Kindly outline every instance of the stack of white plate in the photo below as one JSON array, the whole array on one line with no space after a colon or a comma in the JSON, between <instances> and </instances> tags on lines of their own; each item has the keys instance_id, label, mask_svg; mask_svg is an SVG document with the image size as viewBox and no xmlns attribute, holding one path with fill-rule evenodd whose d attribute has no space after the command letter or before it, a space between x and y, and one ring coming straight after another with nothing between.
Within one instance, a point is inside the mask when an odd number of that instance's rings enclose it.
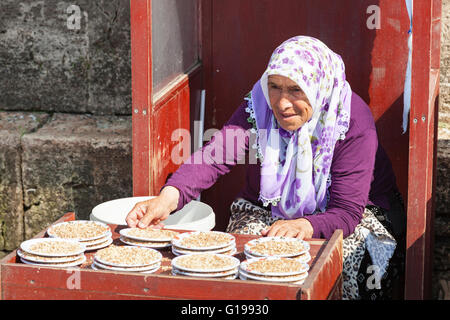
<instances>
[{"instance_id":1,"label":"stack of white plate","mask_svg":"<svg viewBox=\"0 0 450 320\"><path fill-rule=\"evenodd\" d=\"M236 279L240 262L237 258L228 255L209 253L198 253L192 254L181 255L172 259L172 274L192 277L209 278Z\"/></svg>"},{"instance_id":2,"label":"stack of white plate","mask_svg":"<svg viewBox=\"0 0 450 320\"><path fill-rule=\"evenodd\" d=\"M180 233L175 231L170 230L160 229L153 229L128 228L120 230L120 240L124 243L129 245L145 247L151 248L158 249L166 248L171 246L171 242L174 237Z\"/></svg>"},{"instance_id":3,"label":"stack of white plate","mask_svg":"<svg viewBox=\"0 0 450 320\"><path fill-rule=\"evenodd\" d=\"M274 282L298 284L302 284L307 277L309 268L308 264L304 263L292 258L274 257L264 257L260 258L255 258L246 260L241 263L239 269L239 278L243 280L253 280L267 282Z\"/></svg>"},{"instance_id":4,"label":"stack of white plate","mask_svg":"<svg viewBox=\"0 0 450 320\"><path fill-rule=\"evenodd\" d=\"M85 262L86 258L84 254L85 246L76 241L62 239L42 238L37 239L32 239L22 242L19 249L18 248L17 253L23 263L35 265L57 267L61 268L78 266Z\"/></svg>"},{"instance_id":5,"label":"stack of white plate","mask_svg":"<svg viewBox=\"0 0 450 320\"><path fill-rule=\"evenodd\" d=\"M155 273L161 266L162 256L160 252L154 249L134 246L116 246L114 245L100 250L95 253L93 262L91 267L96 270L110 270L128 272Z\"/></svg>"},{"instance_id":6,"label":"stack of white plate","mask_svg":"<svg viewBox=\"0 0 450 320\"><path fill-rule=\"evenodd\" d=\"M86 247L86 251L95 250L109 246L113 242L110 227L104 223L86 220L76 220L74 221L64 222L53 225L46 231L50 238L54 238L74 240L78 241Z\"/></svg>"},{"instance_id":7,"label":"stack of white plate","mask_svg":"<svg viewBox=\"0 0 450 320\"><path fill-rule=\"evenodd\" d=\"M236 252L236 242L235 237L227 233L216 231L198 231L192 232L181 233L172 239L172 253L177 256L186 254L199 253L210 253L230 255L234 255Z\"/></svg>"},{"instance_id":8,"label":"stack of white plate","mask_svg":"<svg viewBox=\"0 0 450 320\"><path fill-rule=\"evenodd\" d=\"M273 256L282 257L287 257L295 259L301 262L306 263L311 260L309 243L301 239L284 237L261 237L247 242L244 247L244 252L248 260L249 259L263 257L269 257Z\"/></svg>"}]
</instances>

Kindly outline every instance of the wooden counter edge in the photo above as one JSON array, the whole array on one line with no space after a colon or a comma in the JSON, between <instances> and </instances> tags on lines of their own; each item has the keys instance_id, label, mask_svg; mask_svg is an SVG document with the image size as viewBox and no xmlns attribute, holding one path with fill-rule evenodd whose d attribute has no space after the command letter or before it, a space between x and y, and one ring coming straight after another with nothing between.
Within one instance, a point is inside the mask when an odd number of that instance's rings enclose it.
<instances>
[{"instance_id":1,"label":"wooden counter edge","mask_svg":"<svg viewBox=\"0 0 450 320\"><path fill-rule=\"evenodd\" d=\"M339 229L335 231L330 239L329 239L323 252L311 270L308 277L302 286L300 296L301 300L324 300L330 298L338 298L342 297L342 279L343 257L343 231Z\"/></svg>"}]
</instances>

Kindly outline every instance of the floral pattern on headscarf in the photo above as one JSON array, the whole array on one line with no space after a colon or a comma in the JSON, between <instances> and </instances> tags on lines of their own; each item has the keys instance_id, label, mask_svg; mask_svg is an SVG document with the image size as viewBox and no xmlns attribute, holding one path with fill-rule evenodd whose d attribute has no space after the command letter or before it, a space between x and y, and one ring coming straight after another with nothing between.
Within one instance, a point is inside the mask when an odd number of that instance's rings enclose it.
<instances>
[{"instance_id":1,"label":"floral pattern on headscarf","mask_svg":"<svg viewBox=\"0 0 450 320\"><path fill-rule=\"evenodd\" d=\"M327 191L331 182L330 171L335 145L338 139L344 139L349 126L351 88L346 80L344 63L340 57L319 40L304 36L297 36L286 41L276 48L271 57L267 68L261 78L254 86L249 97L247 110L258 134L257 145L261 163L261 186L259 198L265 206L272 204L272 216L292 219L326 210L327 202ZM296 131L287 131L280 127L272 112L268 92L268 79L269 75L281 75L289 78L297 83L307 96L313 110L312 118Z\"/></svg>"}]
</instances>

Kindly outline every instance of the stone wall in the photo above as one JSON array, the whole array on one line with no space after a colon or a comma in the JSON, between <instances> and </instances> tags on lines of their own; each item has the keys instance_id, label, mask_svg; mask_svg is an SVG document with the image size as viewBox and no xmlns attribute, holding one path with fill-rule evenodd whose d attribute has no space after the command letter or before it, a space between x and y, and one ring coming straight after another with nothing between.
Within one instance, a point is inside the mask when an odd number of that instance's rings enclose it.
<instances>
[{"instance_id":1,"label":"stone wall","mask_svg":"<svg viewBox=\"0 0 450 320\"><path fill-rule=\"evenodd\" d=\"M1 0L0 8L0 110L42 111L118 115L129 115L131 108L131 69L130 20L129 0L76 0L72 1L50 0Z\"/></svg>"},{"instance_id":2,"label":"stone wall","mask_svg":"<svg viewBox=\"0 0 450 320\"><path fill-rule=\"evenodd\" d=\"M99 203L113 199L132 196L131 89L130 0L79 0L71 1L49 0L2 0L0 4L0 257L6 252L15 249L23 240L31 237L66 212L74 211L79 219L88 219L92 208Z\"/></svg>"}]
</instances>

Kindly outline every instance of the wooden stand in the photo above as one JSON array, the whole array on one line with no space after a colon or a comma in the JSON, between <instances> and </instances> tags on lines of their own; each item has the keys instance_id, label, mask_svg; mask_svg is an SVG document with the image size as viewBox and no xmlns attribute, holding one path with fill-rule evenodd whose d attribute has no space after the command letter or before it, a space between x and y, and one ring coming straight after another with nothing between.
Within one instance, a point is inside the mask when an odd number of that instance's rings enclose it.
<instances>
[{"instance_id":1,"label":"wooden stand","mask_svg":"<svg viewBox=\"0 0 450 320\"><path fill-rule=\"evenodd\" d=\"M217 300L250 300L271 299L284 300L303 299L307 300L342 299L342 244L343 238L341 230L337 230L329 241L321 239L309 239L311 257L309 274L303 285L257 282L259 281L228 280L175 276L171 274L171 260L174 256L170 249L162 250L163 258L160 270L152 274L128 273L105 270L101 272L90 268L95 251L89 251L85 253L87 259L85 263L77 268L64 268L44 267L22 263L14 250L0 261L0 296L2 300L47 299L71 300L92 299L194 299ZM245 243L257 237L248 235L234 235L236 239L237 252L235 256L241 260L246 260L243 251ZM119 238L119 230L125 226L110 225L113 234L114 244L121 245ZM75 213L68 213L54 223L75 220ZM34 237L39 238L46 236L46 229Z\"/></svg>"}]
</instances>

